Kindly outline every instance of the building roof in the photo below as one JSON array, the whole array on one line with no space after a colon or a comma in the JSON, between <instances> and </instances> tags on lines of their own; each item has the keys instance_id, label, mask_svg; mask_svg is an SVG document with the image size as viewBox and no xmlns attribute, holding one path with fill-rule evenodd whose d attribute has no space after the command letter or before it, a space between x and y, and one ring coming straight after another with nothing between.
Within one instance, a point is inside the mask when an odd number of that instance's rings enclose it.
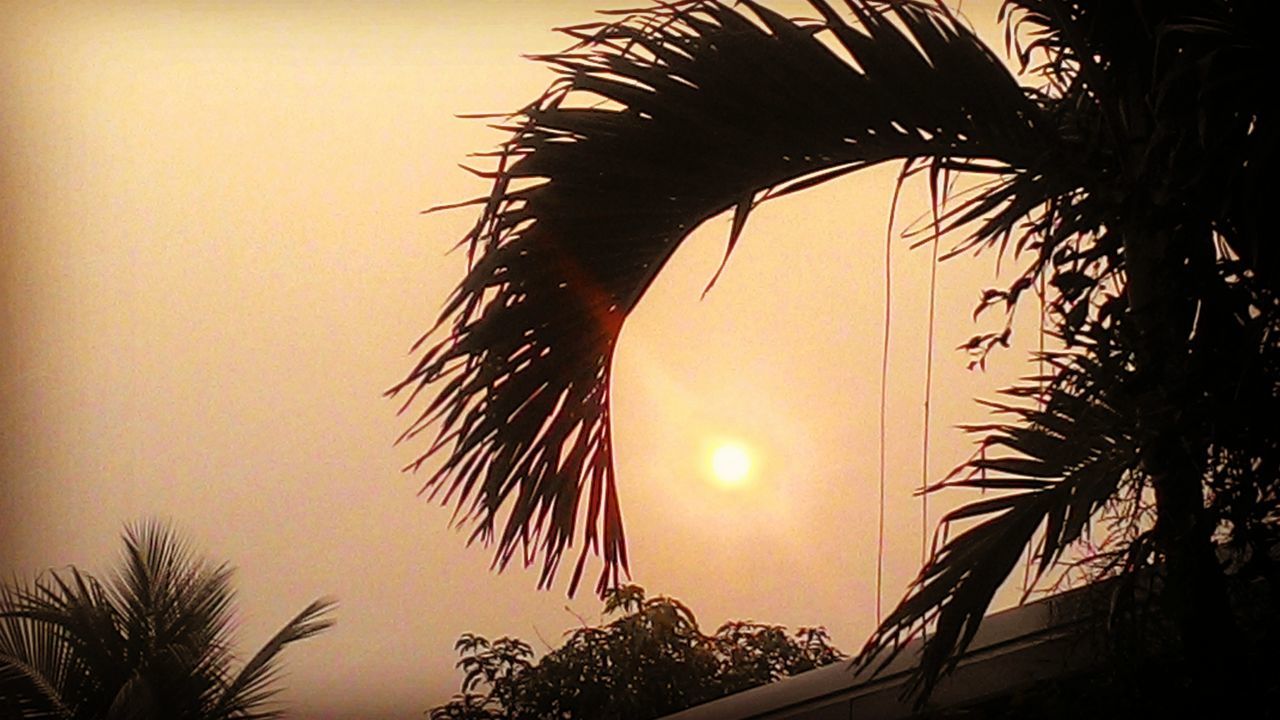
<instances>
[{"instance_id":1,"label":"building roof","mask_svg":"<svg viewBox=\"0 0 1280 720\"><path fill-rule=\"evenodd\" d=\"M1090 615L1085 595L1091 588L1081 588L985 617L974 639L954 671L939 682L924 712L965 707L1021 689L1041 680L1083 670L1096 664L1097 653L1078 629ZM923 642L918 637L906 645L898 656L877 675L868 670L856 673L850 662L843 661L671 714L663 720L781 720L890 720L918 715L911 700L902 697Z\"/></svg>"}]
</instances>

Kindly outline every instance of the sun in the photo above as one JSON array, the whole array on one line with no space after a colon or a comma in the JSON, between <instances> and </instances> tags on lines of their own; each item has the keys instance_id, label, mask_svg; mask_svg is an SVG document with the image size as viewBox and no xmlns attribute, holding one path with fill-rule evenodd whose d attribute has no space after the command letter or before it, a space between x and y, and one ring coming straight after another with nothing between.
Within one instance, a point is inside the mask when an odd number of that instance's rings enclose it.
<instances>
[{"instance_id":1,"label":"sun","mask_svg":"<svg viewBox=\"0 0 1280 720\"><path fill-rule=\"evenodd\" d=\"M745 446L735 442L723 442L716 447L711 456L711 467L714 478L721 484L725 486L738 486L747 478L751 468L751 456Z\"/></svg>"}]
</instances>

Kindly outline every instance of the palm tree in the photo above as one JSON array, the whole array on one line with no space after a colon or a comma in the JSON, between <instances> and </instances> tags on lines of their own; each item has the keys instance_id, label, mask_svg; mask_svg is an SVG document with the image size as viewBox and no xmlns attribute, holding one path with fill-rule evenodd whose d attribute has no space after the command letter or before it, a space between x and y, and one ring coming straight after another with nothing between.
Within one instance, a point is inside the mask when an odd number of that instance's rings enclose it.
<instances>
[{"instance_id":1,"label":"palm tree","mask_svg":"<svg viewBox=\"0 0 1280 720\"><path fill-rule=\"evenodd\" d=\"M198 720L278 718L283 713L270 707L272 698L279 692L277 656L286 645L312 636L331 626L332 600L316 600L292 619L237 671L233 673L231 568L196 559L171 530L156 522L126 528L124 564L105 584L73 567L62 573L52 572L32 585L0 588L0 718L79 720L84 719L166 718Z\"/></svg>"},{"instance_id":2,"label":"palm tree","mask_svg":"<svg viewBox=\"0 0 1280 720\"><path fill-rule=\"evenodd\" d=\"M677 0L609 22L569 28L575 46L543 58L560 76L542 96L506 120L511 136L496 153L490 195L474 200L481 217L467 236L469 271L446 305L415 369L393 390L421 409L403 439L432 430L436 438L411 469L437 454L443 461L425 482L485 544L496 540L495 566L503 569L519 549L527 565L541 553L541 587L551 583L567 546L582 538L568 590L576 589L589 551L604 555L598 591L615 586L627 563L611 455L609 416L610 361L624 320L681 241L704 220L732 210L728 252L757 204L885 161L903 162L903 176L923 169L935 202L931 240L954 237L951 253L995 251L1016 268L1013 282L982 300L1012 315L1025 291L1043 293L1051 332L1064 349L1044 355L1048 373L1014 387L992 407L1007 419L974 427L982 453L931 488L968 487L992 492L942 519L961 531L940 542L908 594L868 642L863 661L890 656L910 637L931 626L917 679L922 698L970 641L994 594L1026 550L1035 553L1038 578L1099 518L1116 522L1115 568L1126 573L1157 564L1166 578L1164 596L1192 655L1221 658L1221 639L1234 633L1215 540L1266 571L1278 531L1280 447L1266 420L1278 411L1277 252L1264 239L1263 201L1275 188L1276 130L1260 91L1277 62L1264 37L1274 6L1261 0L1006 0L1002 9L1018 78L940 1L810 0L818 20L788 20L756 2ZM979 355L1008 339L1007 329L969 343Z\"/></svg>"}]
</instances>

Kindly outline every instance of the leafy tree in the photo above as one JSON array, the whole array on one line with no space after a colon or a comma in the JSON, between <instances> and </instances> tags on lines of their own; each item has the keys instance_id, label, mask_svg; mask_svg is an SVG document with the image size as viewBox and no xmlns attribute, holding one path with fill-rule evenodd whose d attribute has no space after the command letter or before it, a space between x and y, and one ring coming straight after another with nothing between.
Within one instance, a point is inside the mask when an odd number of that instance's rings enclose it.
<instances>
[{"instance_id":1,"label":"leafy tree","mask_svg":"<svg viewBox=\"0 0 1280 720\"><path fill-rule=\"evenodd\" d=\"M318 600L308 605L235 672L231 646L232 614L231 568L197 559L173 531L162 524L151 522L125 528L123 565L104 583L74 567L37 579L34 584L0 588L0 717L30 720L135 719L244 720L283 717L283 712L271 708L271 698L279 692L277 656L285 646L312 636L331 626L332 601Z\"/></svg>"},{"instance_id":2,"label":"leafy tree","mask_svg":"<svg viewBox=\"0 0 1280 720\"><path fill-rule=\"evenodd\" d=\"M822 628L802 628L790 636L783 627L747 622L727 622L713 635L702 635L692 612L679 601L666 597L646 598L642 587L627 585L605 592L605 615L623 614L604 626L575 629L563 645L532 663L533 649L521 640L504 637L493 641L465 633L456 644L462 658L457 665L465 672L461 690L449 703L429 710L430 720L544 720L548 719L637 720L661 716L729 694L822 666L842 658Z\"/></svg>"},{"instance_id":3,"label":"leafy tree","mask_svg":"<svg viewBox=\"0 0 1280 720\"><path fill-rule=\"evenodd\" d=\"M944 517L948 532L905 597L870 639L862 660L888 657L930 625L915 688L924 697L970 642L996 591L1028 550L1039 578L1099 519L1111 525L1108 573L1158 568L1165 603L1188 655L1201 659L1206 689L1231 678L1225 664L1238 633L1229 603L1228 572L1277 578L1273 553L1280 530L1280 449L1273 422L1280 407L1277 284L1280 254L1266 238L1265 202L1277 194L1277 125L1263 93L1279 62L1267 38L1277 8L1265 0L1006 0L1002 8L1018 78L943 3L810 0L818 20L788 20L756 2L676 0L616 20L571 28L572 49L540 58L561 75L542 96L511 117L479 219L467 238L471 267L439 317L446 334L427 344L419 364L393 392L436 391L405 436L434 429L442 463L427 481L484 543L496 541L496 566L542 557L541 585L549 585L570 542L582 543L568 589L576 588L589 552L604 556L599 591L615 585L627 562L611 456L609 413L610 362L624 321L680 242L701 222L731 210L730 253L755 205L882 162L903 161L903 177L922 171L934 199L934 223L924 242L954 238L950 253L995 251L1015 273L1009 286L988 290L979 309L1003 309L1007 325L968 343L977 361L1008 340L1013 314L1027 290L1044 297L1048 325L1062 348L1044 355L1046 373L1009 389L993 404L997 421L973 426L982 452L933 487L979 489L989 493ZM1219 563L1215 547L1229 549L1231 567Z\"/></svg>"}]
</instances>

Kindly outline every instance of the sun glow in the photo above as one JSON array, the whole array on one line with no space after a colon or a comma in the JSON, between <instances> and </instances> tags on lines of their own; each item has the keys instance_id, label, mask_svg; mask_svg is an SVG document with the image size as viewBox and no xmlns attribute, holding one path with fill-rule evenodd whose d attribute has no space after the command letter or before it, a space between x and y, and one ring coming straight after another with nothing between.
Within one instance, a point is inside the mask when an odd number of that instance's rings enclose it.
<instances>
[{"instance_id":1,"label":"sun glow","mask_svg":"<svg viewBox=\"0 0 1280 720\"><path fill-rule=\"evenodd\" d=\"M723 442L716 447L711 456L711 467L714 478L723 486L736 486L745 481L751 469L751 455L743 445L733 442Z\"/></svg>"}]
</instances>

